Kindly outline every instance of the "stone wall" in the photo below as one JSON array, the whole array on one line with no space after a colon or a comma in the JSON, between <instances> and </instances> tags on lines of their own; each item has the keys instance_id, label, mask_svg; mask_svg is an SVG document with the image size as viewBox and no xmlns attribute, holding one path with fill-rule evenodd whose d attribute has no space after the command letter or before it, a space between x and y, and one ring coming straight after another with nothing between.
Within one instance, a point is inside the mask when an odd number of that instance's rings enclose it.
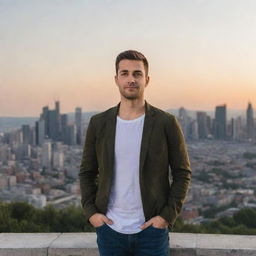
<instances>
[{"instance_id":1,"label":"stone wall","mask_svg":"<svg viewBox=\"0 0 256 256\"><path fill-rule=\"evenodd\" d=\"M96 233L0 233L0 256L94 256L99 255L97 250L96 237ZM174 256L241 256L256 256L256 236L226 235L200 234L176 233L170 233L170 241L171 255Z\"/></svg>"}]
</instances>

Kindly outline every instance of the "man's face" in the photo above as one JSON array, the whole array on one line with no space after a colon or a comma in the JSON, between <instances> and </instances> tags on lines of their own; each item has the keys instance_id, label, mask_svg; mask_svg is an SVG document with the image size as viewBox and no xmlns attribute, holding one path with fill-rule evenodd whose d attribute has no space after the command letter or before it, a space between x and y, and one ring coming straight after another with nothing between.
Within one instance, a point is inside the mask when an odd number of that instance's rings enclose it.
<instances>
[{"instance_id":1,"label":"man's face","mask_svg":"<svg viewBox=\"0 0 256 256\"><path fill-rule=\"evenodd\" d=\"M144 66L143 61L132 60L124 59L119 62L119 66L117 75L115 76L115 80L116 84L119 88L120 93L123 98L131 100L143 98L144 90L147 85L149 81L149 77L146 74Z\"/></svg>"}]
</instances>

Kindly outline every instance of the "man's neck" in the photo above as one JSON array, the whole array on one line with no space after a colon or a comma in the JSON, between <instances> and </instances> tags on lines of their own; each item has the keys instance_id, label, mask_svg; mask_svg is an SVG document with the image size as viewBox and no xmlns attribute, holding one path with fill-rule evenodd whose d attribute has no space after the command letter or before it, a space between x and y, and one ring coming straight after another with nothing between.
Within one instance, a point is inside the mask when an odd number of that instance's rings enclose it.
<instances>
[{"instance_id":1,"label":"man's neck","mask_svg":"<svg viewBox=\"0 0 256 256\"><path fill-rule=\"evenodd\" d=\"M143 99L129 100L125 99L121 99L121 101L118 116L123 119L127 120L131 120L136 118L144 114L145 112L145 102L144 97Z\"/></svg>"}]
</instances>

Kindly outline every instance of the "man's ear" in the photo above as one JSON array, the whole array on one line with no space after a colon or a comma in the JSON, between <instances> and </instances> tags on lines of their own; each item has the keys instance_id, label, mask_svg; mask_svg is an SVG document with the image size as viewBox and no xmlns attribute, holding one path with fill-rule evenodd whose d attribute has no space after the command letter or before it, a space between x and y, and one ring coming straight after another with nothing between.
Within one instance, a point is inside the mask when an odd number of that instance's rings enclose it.
<instances>
[{"instance_id":1,"label":"man's ear","mask_svg":"<svg viewBox=\"0 0 256 256\"><path fill-rule=\"evenodd\" d=\"M114 77L116 85L117 85L117 75L114 76Z\"/></svg>"},{"instance_id":2,"label":"man's ear","mask_svg":"<svg viewBox=\"0 0 256 256\"><path fill-rule=\"evenodd\" d=\"M146 85L144 86L147 86L150 80L150 77L148 75L146 78Z\"/></svg>"}]
</instances>

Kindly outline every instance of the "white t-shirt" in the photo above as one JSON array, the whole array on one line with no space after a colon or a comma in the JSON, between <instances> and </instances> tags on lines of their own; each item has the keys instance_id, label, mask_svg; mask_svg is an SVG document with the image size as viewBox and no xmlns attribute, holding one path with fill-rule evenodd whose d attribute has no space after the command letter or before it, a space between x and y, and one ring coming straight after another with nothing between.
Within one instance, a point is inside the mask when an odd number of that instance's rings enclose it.
<instances>
[{"instance_id":1,"label":"white t-shirt","mask_svg":"<svg viewBox=\"0 0 256 256\"><path fill-rule=\"evenodd\" d=\"M108 226L121 233L128 234L136 233L141 231L140 226L145 222L145 218L143 210L139 180L139 166L141 143L144 122L145 114L144 114L137 118L132 120L124 120L117 116L116 132L115 139L115 155L113 179L112 184L107 213L105 215L113 221L113 224Z\"/></svg>"}]
</instances>

